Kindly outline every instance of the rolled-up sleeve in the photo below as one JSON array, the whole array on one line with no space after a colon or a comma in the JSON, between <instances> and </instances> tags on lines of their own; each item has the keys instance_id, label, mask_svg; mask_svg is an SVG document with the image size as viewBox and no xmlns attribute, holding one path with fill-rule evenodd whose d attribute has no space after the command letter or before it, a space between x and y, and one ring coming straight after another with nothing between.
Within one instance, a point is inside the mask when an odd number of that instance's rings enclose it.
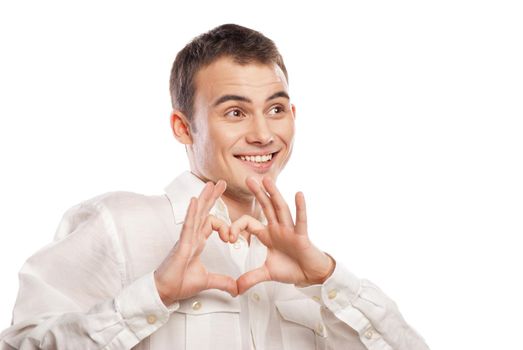
<instances>
[{"instance_id":1,"label":"rolled-up sleeve","mask_svg":"<svg viewBox=\"0 0 523 350\"><path fill-rule=\"evenodd\" d=\"M13 314L12 326L0 334L0 349L129 349L151 334L168 321L170 314L177 308L178 304L167 307L163 304L157 292L152 271L133 281L128 281L121 247L108 211L100 200L93 200L77 205L66 212L58 228L55 241L28 259L19 273L20 287Z\"/></svg>"},{"instance_id":2,"label":"rolled-up sleeve","mask_svg":"<svg viewBox=\"0 0 523 350\"><path fill-rule=\"evenodd\" d=\"M358 278L344 267L341 263L337 262L334 272L322 285L315 285L298 289L303 293L321 304L321 313L326 329L329 346L334 349L342 348L348 341L352 341L354 332L358 334L361 345L370 350L424 350L429 349L422 337L405 321L396 304L375 285L367 280Z\"/></svg>"}]
</instances>

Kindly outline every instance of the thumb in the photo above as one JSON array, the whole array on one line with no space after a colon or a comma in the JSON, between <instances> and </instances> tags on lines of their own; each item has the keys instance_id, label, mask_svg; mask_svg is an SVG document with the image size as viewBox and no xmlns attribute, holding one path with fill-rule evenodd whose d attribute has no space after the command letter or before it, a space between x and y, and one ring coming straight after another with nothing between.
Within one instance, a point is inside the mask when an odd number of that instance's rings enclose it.
<instances>
[{"instance_id":1,"label":"thumb","mask_svg":"<svg viewBox=\"0 0 523 350\"><path fill-rule=\"evenodd\" d=\"M227 292L234 297L238 295L238 290L236 281L232 277L225 275L210 273L208 275L208 280L206 289L218 289Z\"/></svg>"},{"instance_id":2,"label":"thumb","mask_svg":"<svg viewBox=\"0 0 523 350\"><path fill-rule=\"evenodd\" d=\"M237 284L239 294L242 294L255 285L262 282L271 280L270 274L265 265L245 273L238 278L236 282Z\"/></svg>"}]
</instances>

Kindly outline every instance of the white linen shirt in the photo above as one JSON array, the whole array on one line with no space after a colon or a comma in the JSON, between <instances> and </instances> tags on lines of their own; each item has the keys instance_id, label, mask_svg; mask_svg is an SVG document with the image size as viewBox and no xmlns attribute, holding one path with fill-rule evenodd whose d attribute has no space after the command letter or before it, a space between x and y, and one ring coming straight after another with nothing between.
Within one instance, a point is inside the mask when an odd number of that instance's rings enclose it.
<instances>
[{"instance_id":1,"label":"white linen shirt","mask_svg":"<svg viewBox=\"0 0 523 350\"><path fill-rule=\"evenodd\" d=\"M165 307L156 290L153 273L172 248L179 237L190 198L199 194L205 184L190 172L185 172L169 184L164 195L150 196L127 192L110 192L83 202L69 209L62 218L53 242L28 259L20 271L20 288L13 314L13 325L0 335L0 349L175 349L199 350L270 349L324 349L417 350L428 349L422 338L404 321L395 304L372 283L354 276L338 261L332 276L323 284L301 288L277 282L260 283L241 296L234 298L221 290L208 290ZM201 257L208 270L237 278L244 272L262 265L266 256L266 248L252 234L250 245L242 238L235 244L223 243L217 234L211 234ZM211 210L212 214L230 223L228 212L223 200L219 199Z\"/></svg>"}]
</instances>

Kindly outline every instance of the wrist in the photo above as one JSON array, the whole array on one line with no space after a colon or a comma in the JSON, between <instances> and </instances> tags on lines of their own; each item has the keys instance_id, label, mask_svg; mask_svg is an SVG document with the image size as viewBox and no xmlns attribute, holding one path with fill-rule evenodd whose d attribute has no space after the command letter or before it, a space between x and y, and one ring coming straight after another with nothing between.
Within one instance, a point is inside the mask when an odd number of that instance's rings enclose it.
<instances>
[{"instance_id":1,"label":"wrist","mask_svg":"<svg viewBox=\"0 0 523 350\"><path fill-rule=\"evenodd\" d=\"M174 300L170 297L167 289L163 283L161 278L159 275L158 271L154 271L154 277L156 288L157 291L160 298L166 307L172 304L177 300Z\"/></svg>"},{"instance_id":2,"label":"wrist","mask_svg":"<svg viewBox=\"0 0 523 350\"><path fill-rule=\"evenodd\" d=\"M323 252L325 258L325 262L322 267L317 270L314 277L308 280L303 283L296 284L296 286L301 288L306 287L313 285L322 284L332 275L335 269L336 265L336 261L327 253Z\"/></svg>"},{"instance_id":3,"label":"wrist","mask_svg":"<svg viewBox=\"0 0 523 350\"><path fill-rule=\"evenodd\" d=\"M325 252L324 253L329 261L328 265L327 272L321 279L320 277L320 282L317 284L322 284L332 275L334 271L336 266L336 262L332 256Z\"/></svg>"}]
</instances>

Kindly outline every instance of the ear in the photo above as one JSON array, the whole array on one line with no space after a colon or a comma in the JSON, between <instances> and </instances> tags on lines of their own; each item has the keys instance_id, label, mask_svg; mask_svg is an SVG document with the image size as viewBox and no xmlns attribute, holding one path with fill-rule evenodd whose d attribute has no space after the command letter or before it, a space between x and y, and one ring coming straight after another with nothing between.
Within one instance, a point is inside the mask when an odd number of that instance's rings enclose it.
<instances>
[{"instance_id":1,"label":"ear","mask_svg":"<svg viewBox=\"0 0 523 350\"><path fill-rule=\"evenodd\" d=\"M171 113L170 122L174 137L182 144L192 144L192 136L190 130L190 124L185 115L180 111L176 110Z\"/></svg>"},{"instance_id":2,"label":"ear","mask_svg":"<svg viewBox=\"0 0 523 350\"><path fill-rule=\"evenodd\" d=\"M291 108L294 119L296 118L296 108L294 104L291 104Z\"/></svg>"}]
</instances>

